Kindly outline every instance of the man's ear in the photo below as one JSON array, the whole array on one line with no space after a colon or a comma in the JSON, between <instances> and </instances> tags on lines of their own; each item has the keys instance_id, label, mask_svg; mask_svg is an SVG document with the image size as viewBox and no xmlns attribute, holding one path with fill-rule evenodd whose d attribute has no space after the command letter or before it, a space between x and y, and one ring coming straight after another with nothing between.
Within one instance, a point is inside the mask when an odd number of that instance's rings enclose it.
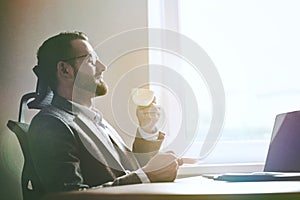
<instances>
[{"instance_id":1,"label":"man's ear","mask_svg":"<svg viewBox=\"0 0 300 200\"><path fill-rule=\"evenodd\" d=\"M57 64L57 74L59 78L68 79L74 79L74 75L75 76L73 67L68 63L67 62L59 61Z\"/></svg>"}]
</instances>

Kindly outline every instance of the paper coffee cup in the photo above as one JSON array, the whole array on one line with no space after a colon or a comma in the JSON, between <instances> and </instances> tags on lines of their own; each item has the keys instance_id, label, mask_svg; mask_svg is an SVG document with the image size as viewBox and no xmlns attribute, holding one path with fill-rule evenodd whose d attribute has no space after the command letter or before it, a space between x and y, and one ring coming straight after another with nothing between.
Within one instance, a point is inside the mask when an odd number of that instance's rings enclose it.
<instances>
[{"instance_id":1,"label":"paper coffee cup","mask_svg":"<svg viewBox=\"0 0 300 200\"><path fill-rule=\"evenodd\" d=\"M153 101L155 96L153 91L149 89L139 88L136 88L132 89L132 99L134 103L135 104L139 106L149 106Z\"/></svg>"}]
</instances>

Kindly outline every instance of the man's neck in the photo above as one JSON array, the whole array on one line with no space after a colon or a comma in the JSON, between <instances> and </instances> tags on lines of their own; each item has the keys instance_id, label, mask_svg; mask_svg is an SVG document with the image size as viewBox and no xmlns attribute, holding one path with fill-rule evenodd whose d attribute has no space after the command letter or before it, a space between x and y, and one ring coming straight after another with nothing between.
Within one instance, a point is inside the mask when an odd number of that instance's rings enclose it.
<instances>
[{"instance_id":1,"label":"man's neck","mask_svg":"<svg viewBox=\"0 0 300 200\"><path fill-rule=\"evenodd\" d=\"M92 105L92 101L91 99L95 96L91 94L91 93L81 89L76 88L75 90L71 89L70 90L64 89L59 89L58 87L57 91L58 95L59 95L66 99L77 103L84 106L89 107Z\"/></svg>"},{"instance_id":2,"label":"man's neck","mask_svg":"<svg viewBox=\"0 0 300 200\"><path fill-rule=\"evenodd\" d=\"M70 100L74 102L87 107L91 107L92 103L91 98L83 98L83 96L80 96L80 98L76 98L73 94L73 98L71 99Z\"/></svg>"},{"instance_id":3,"label":"man's neck","mask_svg":"<svg viewBox=\"0 0 300 200\"><path fill-rule=\"evenodd\" d=\"M87 107L91 107L92 103L92 98L95 96L89 92L85 90L79 89L75 89L77 90L73 90L72 101L73 101L81 105L83 105Z\"/></svg>"}]
</instances>

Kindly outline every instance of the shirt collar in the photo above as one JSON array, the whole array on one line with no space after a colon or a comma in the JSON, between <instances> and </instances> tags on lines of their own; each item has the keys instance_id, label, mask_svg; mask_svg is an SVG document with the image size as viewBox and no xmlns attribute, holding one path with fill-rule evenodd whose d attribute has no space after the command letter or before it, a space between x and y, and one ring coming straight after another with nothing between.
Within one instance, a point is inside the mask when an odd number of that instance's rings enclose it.
<instances>
[{"instance_id":1,"label":"shirt collar","mask_svg":"<svg viewBox=\"0 0 300 200\"><path fill-rule=\"evenodd\" d=\"M102 124L102 113L100 111L93 107L87 107L79 104L72 101L68 101L72 104L73 108L81 114L83 115L92 121L96 123Z\"/></svg>"}]
</instances>

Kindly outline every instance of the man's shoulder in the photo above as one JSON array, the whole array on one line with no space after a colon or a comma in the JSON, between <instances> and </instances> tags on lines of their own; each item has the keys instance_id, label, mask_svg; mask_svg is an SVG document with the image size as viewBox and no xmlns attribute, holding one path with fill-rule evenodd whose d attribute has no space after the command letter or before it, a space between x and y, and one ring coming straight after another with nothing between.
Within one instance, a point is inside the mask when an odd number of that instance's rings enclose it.
<instances>
[{"instance_id":1,"label":"man's shoulder","mask_svg":"<svg viewBox=\"0 0 300 200\"><path fill-rule=\"evenodd\" d=\"M33 117L32 122L39 120L46 120L46 121L50 119L56 119L65 123L70 124L73 120L75 116L75 114L59 108L55 106L51 105L50 105L43 108Z\"/></svg>"}]
</instances>

